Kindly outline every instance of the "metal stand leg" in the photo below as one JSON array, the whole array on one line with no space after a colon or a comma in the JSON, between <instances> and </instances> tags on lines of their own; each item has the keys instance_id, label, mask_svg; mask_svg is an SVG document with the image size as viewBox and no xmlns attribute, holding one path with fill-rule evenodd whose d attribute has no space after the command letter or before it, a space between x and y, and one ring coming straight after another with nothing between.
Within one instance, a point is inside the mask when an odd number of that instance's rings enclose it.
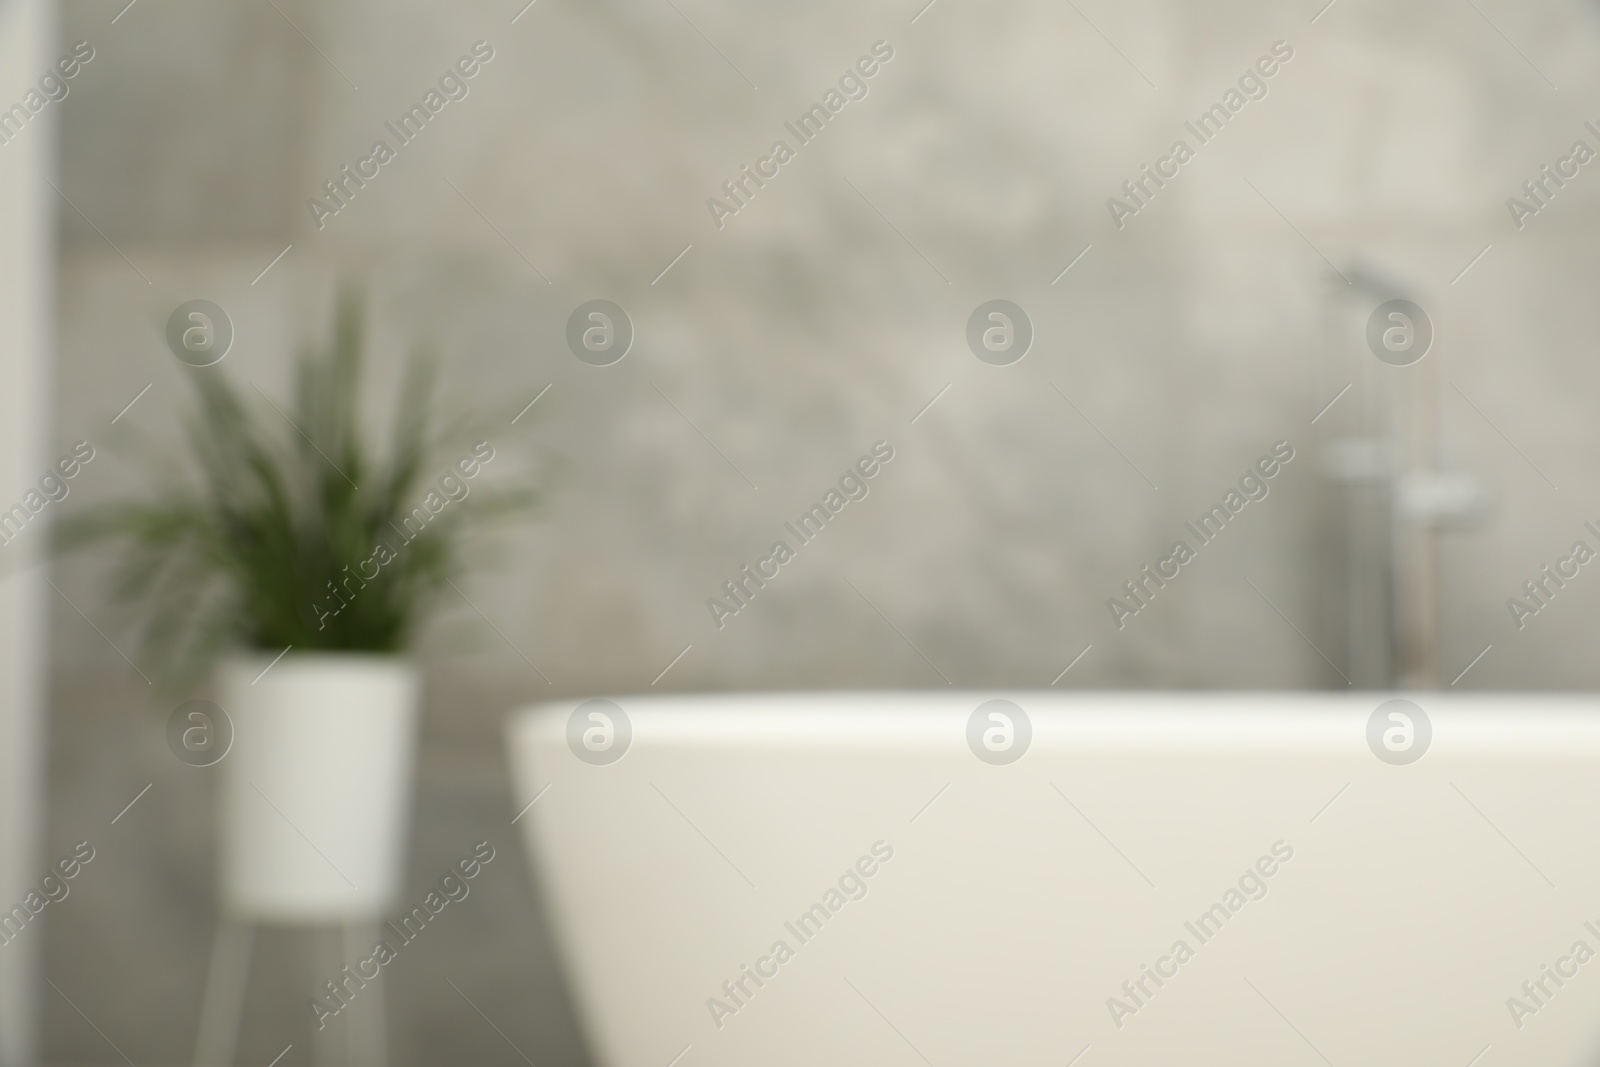
<instances>
[{"instance_id":1,"label":"metal stand leg","mask_svg":"<svg viewBox=\"0 0 1600 1067\"><path fill-rule=\"evenodd\" d=\"M202 1003L200 1025L196 1043L195 1067L227 1067L233 1062L241 1020L254 934L253 924L224 916L218 925Z\"/></svg>"},{"instance_id":2,"label":"metal stand leg","mask_svg":"<svg viewBox=\"0 0 1600 1067\"><path fill-rule=\"evenodd\" d=\"M357 1002L352 1003L347 1045L351 1067L387 1067L385 989L381 974L377 979L368 980ZM378 939L378 927L363 923L342 926L345 961L354 969L357 961L365 959Z\"/></svg>"},{"instance_id":3,"label":"metal stand leg","mask_svg":"<svg viewBox=\"0 0 1600 1067\"><path fill-rule=\"evenodd\" d=\"M230 1067L234 1062L256 929L252 922L226 917L219 921L204 991L194 1067ZM381 977L367 982L339 1014L337 1028L332 1020L323 1030L313 1030L313 1061L319 1067L347 1064L351 1067L387 1067L386 1000ZM313 982L323 982L347 964L366 958L379 936L378 928L368 923L314 931L312 956Z\"/></svg>"},{"instance_id":4,"label":"metal stand leg","mask_svg":"<svg viewBox=\"0 0 1600 1067\"><path fill-rule=\"evenodd\" d=\"M335 1067L348 1061L349 1043L349 1017L353 1004L340 1010L336 1019L328 1020L324 1028L313 1031L312 1055L314 1067ZM345 962L339 959L342 941L337 930L324 929L315 930L312 935L312 962L314 987L318 996L327 998L325 982L336 975Z\"/></svg>"}]
</instances>

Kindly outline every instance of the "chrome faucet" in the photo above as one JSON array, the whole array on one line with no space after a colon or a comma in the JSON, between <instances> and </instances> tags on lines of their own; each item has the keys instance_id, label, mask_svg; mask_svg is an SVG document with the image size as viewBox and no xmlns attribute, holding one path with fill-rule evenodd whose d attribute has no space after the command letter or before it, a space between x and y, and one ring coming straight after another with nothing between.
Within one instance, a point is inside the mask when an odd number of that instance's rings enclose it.
<instances>
[{"instance_id":1,"label":"chrome faucet","mask_svg":"<svg viewBox=\"0 0 1600 1067\"><path fill-rule=\"evenodd\" d=\"M1358 263L1344 271L1349 282L1330 292L1325 311L1329 365L1341 368L1353 395L1328 411L1327 442L1320 451L1340 521L1328 524L1338 537L1331 566L1323 571L1333 631L1342 639L1350 684L1378 689L1431 689L1442 685L1439 655L1440 610L1438 548L1440 532L1476 526L1489 511L1489 495L1475 477L1452 466L1440 434L1441 344L1411 366L1391 366L1375 358L1364 342L1365 320L1380 303L1397 298L1416 300L1419 292Z\"/></svg>"}]
</instances>

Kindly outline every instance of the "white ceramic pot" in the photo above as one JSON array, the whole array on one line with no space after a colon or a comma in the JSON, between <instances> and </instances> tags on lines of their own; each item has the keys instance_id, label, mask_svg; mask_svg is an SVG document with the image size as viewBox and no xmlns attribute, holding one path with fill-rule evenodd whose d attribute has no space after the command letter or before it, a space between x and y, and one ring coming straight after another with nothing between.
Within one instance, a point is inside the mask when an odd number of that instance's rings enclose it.
<instances>
[{"instance_id":1,"label":"white ceramic pot","mask_svg":"<svg viewBox=\"0 0 1600 1067\"><path fill-rule=\"evenodd\" d=\"M232 748L219 764L224 778L220 829L222 902L230 914L251 920L293 923L374 921L398 899L410 809L410 790L420 703L420 682L413 664L391 655L291 651L275 664L270 655L232 657L221 666L219 702L235 728Z\"/></svg>"}]
</instances>

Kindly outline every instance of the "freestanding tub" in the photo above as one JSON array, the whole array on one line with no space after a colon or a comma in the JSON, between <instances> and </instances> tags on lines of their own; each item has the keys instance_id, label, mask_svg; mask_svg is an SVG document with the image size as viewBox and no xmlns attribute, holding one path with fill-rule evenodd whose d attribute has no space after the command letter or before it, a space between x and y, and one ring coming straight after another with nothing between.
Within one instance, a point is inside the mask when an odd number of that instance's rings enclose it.
<instances>
[{"instance_id":1,"label":"freestanding tub","mask_svg":"<svg viewBox=\"0 0 1600 1067\"><path fill-rule=\"evenodd\" d=\"M1326 1064L1374 1067L1579 1063L1600 1033L1600 905L1600 702L1594 698L1409 694L1410 708L1379 695L1022 693L619 696L611 703L548 703L515 714L508 728L522 827L550 904L592 1050L602 1067L883 1065Z\"/></svg>"}]
</instances>

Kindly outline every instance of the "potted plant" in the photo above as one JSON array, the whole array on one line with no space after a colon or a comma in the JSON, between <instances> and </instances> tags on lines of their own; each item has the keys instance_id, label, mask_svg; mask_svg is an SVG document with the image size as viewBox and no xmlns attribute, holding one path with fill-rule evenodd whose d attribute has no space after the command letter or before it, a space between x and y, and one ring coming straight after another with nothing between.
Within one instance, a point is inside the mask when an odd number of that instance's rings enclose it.
<instances>
[{"instance_id":1,"label":"potted plant","mask_svg":"<svg viewBox=\"0 0 1600 1067\"><path fill-rule=\"evenodd\" d=\"M187 424L191 471L169 473L155 497L105 505L67 525L67 545L109 540L121 545L115 593L145 611L142 639L147 658L167 664L167 677L188 683L215 666L218 700L234 734L222 764L221 885L224 908L235 917L304 923L373 921L398 898L420 698L419 670L404 653L433 600L462 568L462 534L480 519L533 503L532 491L495 492L475 481L496 453L489 441L445 447L463 428L442 425L434 410L435 365L414 357L407 366L387 454L380 458L361 432L357 412L363 344L361 305L350 297L340 302L331 349L300 358L292 404L252 403L215 367L194 370L198 402Z\"/></svg>"}]
</instances>

